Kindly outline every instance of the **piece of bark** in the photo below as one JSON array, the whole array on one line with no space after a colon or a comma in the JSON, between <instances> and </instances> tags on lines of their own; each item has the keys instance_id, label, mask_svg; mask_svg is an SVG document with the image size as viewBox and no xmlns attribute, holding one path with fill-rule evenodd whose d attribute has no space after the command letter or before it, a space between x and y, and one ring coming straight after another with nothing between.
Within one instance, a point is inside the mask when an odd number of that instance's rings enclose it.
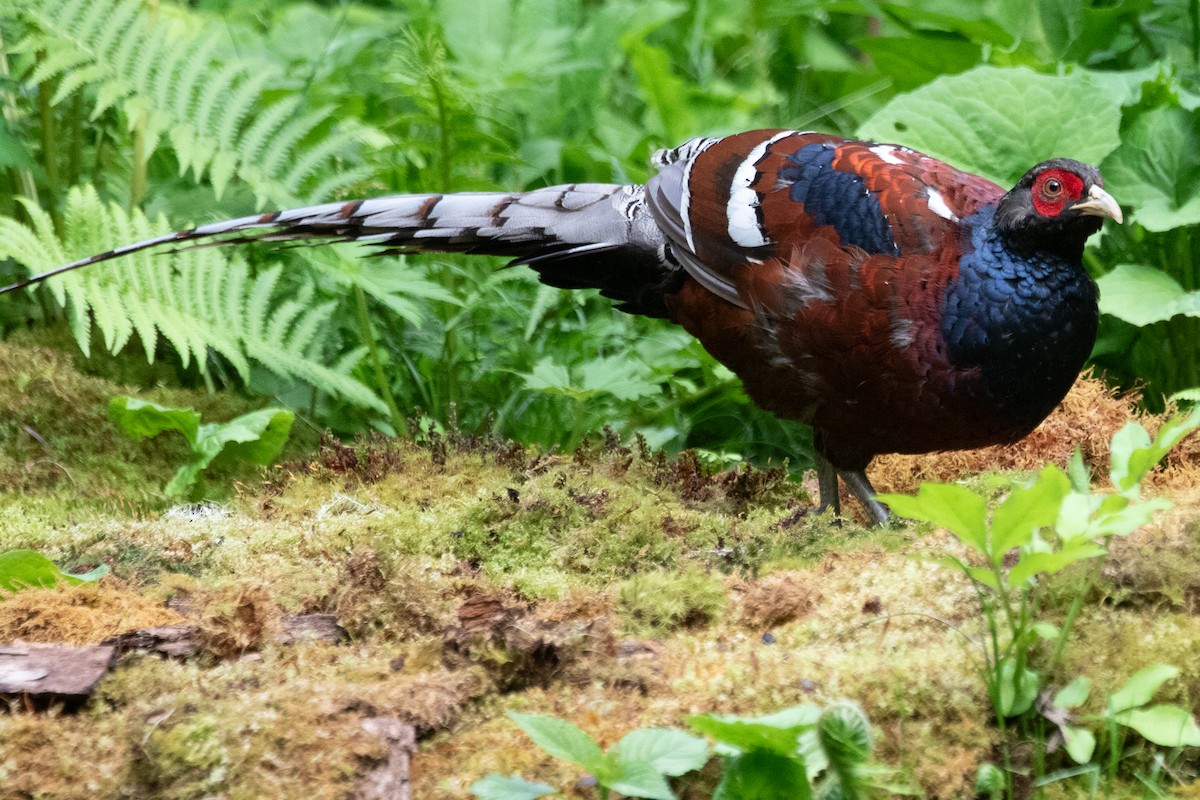
<instances>
[{"instance_id":1,"label":"piece of bark","mask_svg":"<svg viewBox=\"0 0 1200 800\"><path fill-rule=\"evenodd\" d=\"M109 669L114 659L115 649L110 646L79 647L62 645L15 642L0 646L0 698L8 700L17 699L23 700L27 707L39 708L54 704L60 704L68 708L75 708L82 704Z\"/></svg>"},{"instance_id":2,"label":"piece of bark","mask_svg":"<svg viewBox=\"0 0 1200 800\"><path fill-rule=\"evenodd\" d=\"M199 654L203 648L204 642L201 630L197 625L180 624L142 629L121 634L104 642L113 646L122 654L134 651L153 653L176 659L185 660ZM282 629L275 642L284 645L315 641L337 644L347 640L347 633L338 625L335 615L324 613L285 616L282 622Z\"/></svg>"},{"instance_id":3,"label":"piece of bark","mask_svg":"<svg viewBox=\"0 0 1200 800\"><path fill-rule=\"evenodd\" d=\"M275 642L286 645L301 642L321 642L336 644L347 641L349 637L345 630L339 625L335 615L328 613L312 613L306 614L285 616L282 623L282 631Z\"/></svg>"},{"instance_id":4,"label":"piece of bark","mask_svg":"<svg viewBox=\"0 0 1200 800\"><path fill-rule=\"evenodd\" d=\"M411 758L416 749L415 727L395 718L373 717L364 720L362 726L365 731L383 740L388 748L386 757L360 780L355 791L355 800L411 800L410 764Z\"/></svg>"}]
</instances>

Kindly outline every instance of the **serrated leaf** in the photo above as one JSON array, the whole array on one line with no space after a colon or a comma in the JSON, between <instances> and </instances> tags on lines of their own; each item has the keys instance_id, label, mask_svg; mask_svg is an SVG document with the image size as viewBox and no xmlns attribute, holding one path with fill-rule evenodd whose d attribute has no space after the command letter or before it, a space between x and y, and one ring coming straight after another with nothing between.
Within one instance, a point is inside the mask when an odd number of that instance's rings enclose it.
<instances>
[{"instance_id":1,"label":"serrated leaf","mask_svg":"<svg viewBox=\"0 0 1200 800\"><path fill-rule=\"evenodd\" d=\"M986 530L986 508L982 498L964 487L954 484L923 483L915 496L888 494L882 494L877 497L900 516L929 522L949 530L964 542L982 553L987 553Z\"/></svg>"},{"instance_id":2,"label":"serrated leaf","mask_svg":"<svg viewBox=\"0 0 1200 800\"><path fill-rule=\"evenodd\" d=\"M1086 541L1068 543L1059 551L1031 553L1023 553L1008 574L1009 583L1015 588L1036 575L1053 574L1076 562L1104 555L1108 551L1103 547Z\"/></svg>"},{"instance_id":3,"label":"serrated leaf","mask_svg":"<svg viewBox=\"0 0 1200 800\"><path fill-rule=\"evenodd\" d=\"M689 717L687 722L695 730L743 751L761 750L791 757L797 750L797 743L801 734L814 729L820 714L820 708L810 705L800 705L762 717L746 717L712 714Z\"/></svg>"},{"instance_id":4,"label":"serrated leaf","mask_svg":"<svg viewBox=\"0 0 1200 800\"><path fill-rule=\"evenodd\" d=\"M514 712L509 712L507 716L540 747L550 755L570 762L599 777L605 770L605 755L593 739L580 729L568 721L549 716Z\"/></svg>"},{"instance_id":5,"label":"serrated leaf","mask_svg":"<svg viewBox=\"0 0 1200 800\"><path fill-rule=\"evenodd\" d=\"M727 760L723 776L713 795L713 800L809 800L812 796L812 790L803 762L774 752L755 750Z\"/></svg>"},{"instance_id":6,"label":"serrated leaf","mask_svg":"<svg viewBox=\"0 0 1200 800\"><path fill-rule=\"evenodd\" d=\"M661 773L648 763L640 761L622 761L618 762L615 774L602 784L629 797L646 798L650 800L676 800L666 780Z\"/></svg>"},{"instance_id":7,"label":"serrated leaf","mask_svg":"<svg viewBox=\"0 0 1200 800\"><path fill-rule=\"evenodd\" d=\"M1200 223L1200 192L1196 188L1200 181L1200 112L1187 111L1179 107L1163 106L1149 111L1135 118L1123 133L1121 145L1101 165L1106 187L1121 204L1133 206L1132 219L1151 231L1165 231L1175 228Z\"/></svg>"},{"instance_id":8,"label":"serrated leaf","mask_svg":"<svg viewBox=\"0 0 1200 800\"><path fill-rule=\"evenodd\" d=\"M1007 188L1032 167L1047 159L1065 156L1097 164L1119 146L1120 99L1090 79L1085 70L1066 75L1040 74L1023 67L1009 68L982 66L959 75L939 78L913 92L895 97L859 128L858 136L884 142L896 141L944 160L960 168L983 174ZM1052 108L1072 125L1047 125L1045 110Z\"/></svg>"},{"instance_id":9,"label":"serrated leaf","mask_svg":"<svg viewBox=\"0 0 1200 800\"><path fill-rule=\"evenodd\" d=\"M1070 482L1066 475L1053 464L1042 469L1037 481L1030 486L1017 488L998 506L993 514L990 532L989 554L993 562L998 564L1009 550L1028 543L1036 530L1052 525L1057 519L1063 501L1070 491Z\"/></svg>"},{"instance_id":10,"label":"serrated leaf","mask_svg":"<svg viewBox=\"0 0 1200 800\"><path fill-rule=\"evenodd\" d=\"M708 745L705 739L693 736L679 730L660 728L645 728L632 731L624 736L616 745L618 762L635 761L645 762L663 775L678 776L703 767L708 757Z\"/></svg>"},{"instance_id":11,"label":"serrated leaf","mask_svg":"<svg viewBox=\"0 0 1200 800\"><path fill-rule=\"evenodd\" d=\"M510 777L493 774L474 782L469 789L472 795L483 800L533 800L555 792L555 788L544 783L534 783L518 777Z\"/></svg>"}]
</instances>

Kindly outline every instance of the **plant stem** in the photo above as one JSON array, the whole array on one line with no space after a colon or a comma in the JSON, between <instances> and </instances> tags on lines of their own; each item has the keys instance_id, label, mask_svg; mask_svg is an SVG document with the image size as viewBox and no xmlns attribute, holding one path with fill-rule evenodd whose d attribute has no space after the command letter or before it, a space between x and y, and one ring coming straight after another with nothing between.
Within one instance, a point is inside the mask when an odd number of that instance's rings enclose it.
<instances>
[{"instance_id":1,"label":"plant stem","mask_svg":"<svg viewBox=\"0 0 1200 800\"><path fill-rule=\"evenodd\" d=\"M26 168L12 168L15 175L15 182L20 188L20 194L39 204L37 187L31 170ZM20 113L19 107L14 93L10 90L5 90L3 94L4 102L3 114L11 129L15 129ZM0 33L0 77L5 84L9 83L10 72L7 54L1 32Z\"/></svg>"},{"instance_id":2,"label":"plant stem","mask_svg":"<svg viewBox=\"0 0 1200 800\"><path fill-rule=\"evenodd\" d=\"M354 286L354 292L361 337L368 347L368 356L375 374L376 386L388 409L395 436L400 436L404 430L404 420L394 399L369 317L369 310L365 293L360 286Z\"/></svg>"},{"instance_id":3,"label":"plant stem","mask_svg":"<svg viewBox=\"0 0 1200 800\"><path fill-rule=\"evenodd\" d=\"M42 155L46 186L46 203L56 231L61 235L63 230L63 221L58 203L60 183L58 141L55 116L51 101L54 87L51 80L44 80L38 85L37 102L39 113ZM37 54L37 61L44 61L45 55L44 51Z\"/></svg>"},{"instance_id":4,"label":"plant stem","mask_svg":"<svg viewBox=\"0 0 1200 800\"><path fill-rule=\"evenodd\" d=\"M1101 568L1101 559L1094 559L1094 563L1089 566L1082 577L1077 591L1059 632L1054 651L1047 667L1047 672L1052 672L1059 662L1072 626ZM1107 538L1102 544L1107 551Z\"/></svg>"},{"instance_id":5,"label":"plant stem","mask_svg":"<svg viewBox=\"0 0 1200 800\"><path fill-rule=\"evenodd\" d=\"M148 189L146 141L147 115L143 114L136 124L133 132L132 147L132 174L130 179L129 202L129 210L137 208L145 197Z\"/></svg>"}]
</instances>

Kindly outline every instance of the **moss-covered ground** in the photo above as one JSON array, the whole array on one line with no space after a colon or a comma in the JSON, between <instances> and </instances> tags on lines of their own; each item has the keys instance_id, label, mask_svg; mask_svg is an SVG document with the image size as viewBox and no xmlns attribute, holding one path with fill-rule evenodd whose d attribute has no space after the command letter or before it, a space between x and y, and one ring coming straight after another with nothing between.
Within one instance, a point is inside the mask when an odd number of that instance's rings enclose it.
<instances>
[{"instance_id":1,"label":"moss-covered ground","mask_svg":"<svg viewBox=\"0 0 1200 800\"><path fill-rule=\"evenodd\" d=\"M878 733L877 759L894 770L892 782L931 798L969 797L979 763L994 758L999 734L990 720L974 641L982 632L975 592L961 578L926 559L956 545L947 532L902 525L874 531L805 514L812 489L777 472L749 469L713 474L688 455L667 458L607 435L570 454L550 454L456 431L409 441L366 440L346 445L301 428L283 466L213 474L217 503L172 507L159 490L184 455L178 441L127 441L104 418L108 398L121 392L200 410L220 420L252 408L235 395L121 386L123 379L152 386L154 375L83 375L63 350L0 342L0 551L32 547L69 569L108 564L112 574L92 586L27 591L0 599L0 641L97 643L120 632L187 620L201 629L202 652L186 661L126 655L79 713L30 713L17 707L0 717L0 798L352 797L364 771L383 757L383 744L362 728L366 717L398 717L417 726L420 746L411 766L414 798L461 798L486 773L522 774L574 792L580 773L532 748L503 714L508 709L552 713L572 720L607 745L639 725L677 725L696 712L760 713L793 704L848 698L862 704ZM1052 684L1086 673L1094 682L1093 702L1147 663L1169 662L1183 670L1162 697L1194 708L1200 695L1200 448L1191 440L1155 476L1153 490L1175 499L1176 507L1114 549ZM1132 403L1085 379L1053 417L1022 445L963 454L880 458L871 473L880 491L913 491L920 479L965 479L983 487L1002 485L1001 475L1065 459L1077 443L1102 476L1108 437L1134 413ZM285 614L332 612L349 637L341 644L279 644L276 639ZM1170 761L1171 780L1195 781L1195 751ZM1046 615L1065 613L1073 575L1066 573ZM1050 787L1053 796L1088 796L1086 787L1067 781ZM1151 752L1134 750L1126 774L1152 766ZM704 778L678 788L685 797L706 797ZM1145 789L1131 779L1127 796L1142 797Z\"/></svg>"}]
</instances>

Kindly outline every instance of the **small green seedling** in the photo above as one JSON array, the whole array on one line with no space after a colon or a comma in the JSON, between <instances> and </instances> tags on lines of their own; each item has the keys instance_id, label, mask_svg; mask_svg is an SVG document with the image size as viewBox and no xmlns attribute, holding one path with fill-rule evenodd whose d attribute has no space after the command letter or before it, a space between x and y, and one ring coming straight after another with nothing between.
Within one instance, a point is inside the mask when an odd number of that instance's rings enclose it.
<instances>
[{"instance_id":1,"label":"small green seedling","mask_svg":"<svg viewBox=\"0 0 1200 800\"><path fill-rule=\"evenodd\" d=\"M702 767L708 760L708 746L705 740L674 729L647 728L630 732L606 752L587 734L568 721L548 716L510 712L508 716L540 747L551 755L579 766L595 778L602 800L615 790L624 796L657 800L674 800L674 795L665 779L669 776L678 776ZM493 775L476 782L471 788L472 794L485 800L531 800L554 792L553 787L516 778Z\"/></svg>"},{"instance_id":2,"label":"small green seedling","mask_svg":"<svg viewBox=\"0 0 1200 800\"><path fill-rule=\"evenodd\" d=\"M1158 689L1166 682L1179 676L1180 670L1172 665L1156 664L1139 670L1119 689L1108 697L1103 714L1087 718L1111 730L1111 725L1119 725L1133 730L1149 742L1164 747L1200 746L1200 730L1191 712L1174 704L1150 704ZM1068 714L1085 703L1091 691L1091 680L1081 676L1056 693L1043 715L1057 725L1068 753L1077 764L1088 764L1096 748L1096 736L1089 730L1069 724ZM1109 748L1116 754L1120 748Z\"/></svg>"},{"instance_id":3,"label":"small green seedling","mask_svg":"<svg viewBox=\"0 0 1200 800\"><path fill-rule=\"evenodd\" d=\"M136 440L151 437L170 430L179 431L187 441L191 451L189 461L179 468L163 490L170 497L181 497L190 493L200 478L202 471L219 458L225 460L245 460L260 464L268 464L276 458L286 443L294 420L294 412L280 408L267 408L245 414L225 423L201 423L200 413L190 408L183 409L170 407L125 396L116 396L109 403L109 417L123 432Z\"/></svg>"},{"instance_id":4,"label":"small green seedling","mask_svg":"<svg viewBox=\"0 0 1200 800\"><path fill-rule=\"evenodd\" d=\"M812 797L853 799L865 797L873 785L868 782L872 736L867 718L855 704L837 703L823 710L813 705L800 705L758 718L714 714L698 715L687 719L691 728L716 740L715 753L723 757L723 775L713 794L713 800L807 800ZM624 796L668 800L675 798L666 780L702 768L709 758L707 741L674 729L641 729L630 732L605 753L592 738L567 721L545 716L512 713L508 715L546 752L584 768L595 778L602 799L615 790ZM473 784L471 794L485 800L533 800L556 792L552 786L493 774ZM905 791L889 786L892 793Z\"/></svg>"},{"instance_id":5,"label":"small green seedling","mask_svg":"<svg viewBox=\"0 0 1200 800\"><path fill-rule=\"evenodd\" d=\"M13 593L30 588L52 588L60 582L72 585L95 581L108 573L109 568L103 564L88 572L79 574L65 573L50 560L41 554L30 550L13 550L0 554L0 589Z\"/></svg>"},{"instance_id":6,"label":"small green seedling","mask_svg":"<svg viewBox=\"0 0 1200 800\"><path fill-rule=\"evenodd\" d=\"M1092 491L1089 474L1077 450L1066 471L1047 465L1030 485L1016 486L989 516L984 498L964 487L951 484L924 484L915 496L879 495L900 516L926 521L949 530L976 556L966 560L950 554L938 560L968 576L976 589L987 629L983 650L983 673L999 726L1032 710L1042 690L1042 676L1057 665L1083 602L1097 578L1111 539L1129 534L1150 522L1155 513L1172 506L1165 498L1142 499L1141 482L1174 446L1200 425L1200 408L1166 422L1153 439L1143 427L1131 421L1113 436L1110 450L1112 491ZM1117 692L1118 706L1110 704L1107 716L1114 723L1132 728L1153 742L1167 738L1176 746L1189 743L1195 726L1182 708L1157 706L1142 708L1173 667L1160 666L1134 676L1129 694L1139 701L1126 703ZM1065 687L1053 700L1047 719L1059 726L1068 754L1079 764L1091 759L1096 740L1089 731L1066 724L1067 710L1085 702L1090 686L1083 677ZM1089 565L1082 573L1069 610L1061 624L1038 619L1043 578L1084 561ZM1041 641L1053 642L1052 656L1036 671L1031 662ZM981 773L981 792L992 794L996 773ZM1161 678L1147 695L1150 678ZM1172 737L1163 733L1169 727L1177 733Z\"/></svg>"}]
</instances>

